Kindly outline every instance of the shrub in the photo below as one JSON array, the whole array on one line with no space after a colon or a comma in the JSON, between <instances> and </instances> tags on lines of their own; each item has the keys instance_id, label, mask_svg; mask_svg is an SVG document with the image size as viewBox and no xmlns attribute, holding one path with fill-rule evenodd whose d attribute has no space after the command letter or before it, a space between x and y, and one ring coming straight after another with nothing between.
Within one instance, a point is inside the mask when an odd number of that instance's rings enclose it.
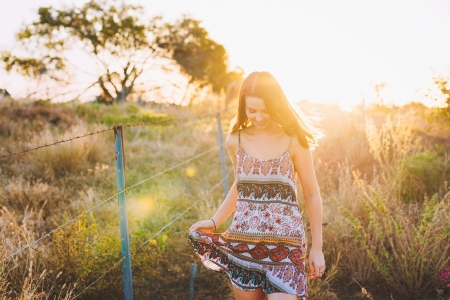
<instances>
[{"instance_id":1,"label":"shrub","mask_svg":"<svg viewBox=\"0 0 450 300\"><path fill-rule=\"evenodd\" d=\"M108 234L107 229L99 227L92 213L88 216L84 215L74 222L53 233L53 242L49 259L52 265L54 266L58 273L61 272L61 276L58 287L62 286L64 282L78 282L78 288L82 290L91 282L97 279L103 273L115 264L119 260L120 248L120 243L117 235L112 235ZM104 277L97 284L97 288L101 289L109 284ZM60 291L57 287L56 291Z\"/></svg>"},{"instance_id":2,"label":"shrub","mask_svg":"<svg viewBox=\"0 0 450 300\"><path fill-rule=\"evenodd\" d=\"M124 125L132 123L149 122L168 118L168 114L160 114L147 110L142 109L134 104L117 105L115 104L107 106L95 103L91 104L79 104L75 110L77 115L91 123L102 123L109 127L115 125Z\"/></svg>"},{"instance_id":3,"label":"shrub","mask_svg":"<svg viewBox=\"0 0 450 300\"><path fill-rule=\"evenodd\" d=\"M39 179L33 182L27 181L20 177L16 177L9 180L5 186L0 187L0 205L3 205L13 210L23 212L27 209L34 209L38 210L43 208L52 195L52 189L48 184L44 183Z\"/></svg>"},{"instance_id":4,"label":"shrub","mask_svg":"<svg viewBox=\"0 0 450 300\"><path fill-rule=\"evenodd\" d=\"M448 166L444 164L444 161L439 157L437 153L427 151L411 155L404 158L399 164L399 168L404 171L398 173L396 180L402 200L405 202L416 202L422 200L425 194L432 195L438 192L444 180L449 181L448 175Z\"/></svg>"},{"instance_id":5,"label":"shrub","mask_svg":"<svg viewBox=\"0 0 450 300\"><path fill-rule=\"evenodd\" d=\"M420 140L412 132L412 126L403 122L399 118L396 123L393 123L389 114L386 120L386 122L382 124L380 128L377 128L372 120L368 119L366 126L366 135L370 148L370 152L378 163L382 173L390 180L394 179L397 173L403 171L397 168L397 163L405 158L408 154L415 153L420 149Z\"/></svg>"},{"instance_id":6,"label":"shrub","mask_svg":"<svg viewBox=\"0 0 450 300\"><path fill-rule=\"evenodd\" d=\"M450 192L440 200L436 194L430 199L425 200L422 212L418 213L418 218L404 213L400 207L395 204L395 200L386 195L367 184L355 175L355 182L360 192L358 199L369 217L354 214L349 210L341 206L346 216L346 220L351 227L354 240L365 250L371 262L379 273L385 278L388 285L398 292L408 296L413 297L426 292L437 285L438 272L450 263L450 226L447 221L450 216Z\"/></svg>"},{"instance_id":7,"label":"shrub","mask_svg":"<svg viewBox=\"0 0 450 300\"><path fill-rule=\"evenodd\" d=\"M88 169L93 169L96 163L105 161L113 150L112 145L108 146L105 137L106 132L87 137L78 139L53 146L40 149L38 155L33 156L32 170L34 175L39 178L57 178L72 174L79 174L83 172L87 173ZM42 144L49 144L54 142L84 134L88 132L86 126L79 125L59 136L52 134L48 129L33 139L31 144L35 145Z\"/></svg>"},{"instance_id":8,"label":"shrub","mask_svg":"<svg viewBox=\"0 0 450 300\"><path fill-rule=\"evenodd\" d=\"M445 300L444 295L445 297L445 294L449 295L450 293L450 267L446 268L444 268L439 275L438 280L439 278L439 286L436 290L438 295L438 300ZM449 293L444 293L447 291Z\"/></svg>"},{"instance_id":9,"label":"shrub","mask_svg":"<svg viewBox=\"0 0 450 300\"><path fill-rule=\"evenodd\" d=\"M13 123L20 123L22 126L26 124L31 130L39 131L43 129L46 124L56 126L61 129L66 129L78 122L75 114L71 110L44 102L40 101L32 102L32 105L19 105L16 103L13 105L0 107L0 115L3 119ZM9 130L3 129L0 134L9 135L13 128L9 128Z\"/></svg>"},{"instance_id":10,"label":"shrub","mask_svg":"<svg viewBox=\"0 0 450 300\"><path fill-rule=\"evenodd\" d=\"M108 126L119 125L124 125L133 123L148 122L157 121L167 119L167 115L163 114L156 114L148 111L146 112L142 112L134 114L126 115L115 115L111 114L103 116L100 122Z\"/></svg>"}]
</instances>

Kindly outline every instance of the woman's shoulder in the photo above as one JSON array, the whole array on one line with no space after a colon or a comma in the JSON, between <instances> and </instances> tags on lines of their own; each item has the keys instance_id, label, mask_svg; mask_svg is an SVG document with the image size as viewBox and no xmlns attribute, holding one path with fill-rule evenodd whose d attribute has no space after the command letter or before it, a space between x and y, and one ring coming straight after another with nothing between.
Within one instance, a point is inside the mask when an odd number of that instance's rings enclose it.
<instances>
[{"instance_id":1,"label":"woman's shoulder","mask_svg":"<svg viewBox=\"0 0 450 300\"><path fill-rule=\"evenodd\" d=\"M233 132L229 133L226 139L226 144L229 149L237 149L237 148L239 145L239 140L238 131Z\"/></svg>"},{"instance_id":2,"label":"woman's shoulder","mask_svg":"<svg viewBox=\"0 0 450 300\"><path fill-rule=\"evenodd\" d=\"M294 134L291 138L290 151L293 156L299 156L301 157L307 155L305 156L310 156L311 152L310 148L307 148L302 145L301 144L296 134Z\"/></svg>"}]
</instances>

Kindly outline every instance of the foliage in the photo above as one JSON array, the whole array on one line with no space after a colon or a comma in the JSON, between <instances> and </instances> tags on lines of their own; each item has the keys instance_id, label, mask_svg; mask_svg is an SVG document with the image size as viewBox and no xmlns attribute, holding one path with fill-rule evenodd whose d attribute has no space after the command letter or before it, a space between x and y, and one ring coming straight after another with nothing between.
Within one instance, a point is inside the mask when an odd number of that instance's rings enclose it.
<instances>
[{"instance_id":1,"label":"foliage","mask_svg":"<svg viewBox=\"0 0 450 300\"><path fill-rule=\"evenodd\" d=\"M199 81L201 85L212 83L216 90L220 84L225 84L235 77L237 72L227 73L227 57L224 47L209 38L207 30L198 26L200 22L192 19L184 19L173 25L163 23L161 17L157 16L148 21L142 6L129 4L121 0L92 0L80 7L73 6L62 9L51 7L40 7L38 11L39 20L25 27L16 36L30 57L21 57L5 50L0 57L7 72L16 71L23 75L38 79L46 78L61 83L71 84L76 72L80 71L91 80L87 89L95 87L101 90L99 101L118 101L124 92L125 97L135 92L138 86L145 85L145 81L138 81L147 73L155 70L158 62L163 61L166 66L157 68L163 70L167 69L168 59L179 64L187 75L194 81ZM89 70L78 67L76 62L70 60L69 51L83 52L93 63ZM178 31L167 31L167 28L178 28ZM169 43L161 43L162 40L178 41ZM173 36L180 33L183 36Z\"/></svg>"},{"instance_id":2,"label":"foliage","mask_svg":"<svg viewBox=\"0 0 450 300\"><path fill-rule=\"evenodd\" d=\"M398 186L401 188L400 193L401 197L404 202L420 202L423 198L425 194L430 195L439 192L444 180L450 183L450 168L437 153L429 151L425 151L408 156L398 163L399 169L404 171L398 174L396 180L399 181Z\"/></svg>"},{"instance_id":3,"label":"foliage","mask_svg":"<svg viewBox=\"0 0 450 300\"><path fill-rule=\"evenodd\" d=\"M450 150L445 140L433 140L439 147L426 147L429 140L424 139L424 150L412 150L403 156L391 152L402 147L389 145L389 161L398 164L392 167L393 177L389 179L371 155L359 112L345 113L333 106L328 108L325 120L326 137L313 153L323 204L323 239L327 269L325 278L309 283L310 299L356 299L363 289L352 282L352 276L376 299L406 299L401 291L411 286L422 292L423 298L436 298L436 289L446 289L437 273L450 264L438 261L449 257L448 251L450 228L446 223L449 217L449 196L443 197L447 190L441 180L440 194L422 202L400 202L397 188L397 167L406 174L428 174L427 164L434 165ZM114 141L111 131L0 161L0 257L5 257L27 243L38 238L59 224L80 214L116 192ZM135 298L142 299L185 298L189 282L189 268L192 263L201 264L186 241L187 228L197 220L210 217L223 202L223 190L219 187L210 194L204 193L222 179L217 151L213 151L199 159L138 185L126 194L132 252L148 240L132 257ZM120 261L117 201L112 199L87 215L0 265L0 297L17 299L22 290L43 292L51 299L66 296L68 286L74 295L110 269L106 275L90 287L84 299L114 299L122 295ZM214 117L179 121L126 128L124 145L126 156L126 184L130 186L217 145L216 121ZM114 123L145 114L160 116L156 111L129 103L124 106L93 103L58 103L42 102L39 114L35 113L21 126L19 118L8 109L0 118L11 124L9 135L0 135L0 154L6 154L28 147L52 142L105 128L104 118L110 116ZM196 281L196 297L200 299L233 299L229 280L226 275L210 272L200 266ZM398 121L393 121L387 134L377 140L379 144L386 145L385 137L407 141L422 132L417 129L425 121L409 118L405 111L381 108L382 112L366 111L366 117L373 120L377 135L388 110L401 118L404 125L412 128L409 135L403 136L393 128ZM72 116L75 123L50 123L40 116L53 113L62 108ZM163 107L160 111L171 118L190 116L185 109ZM157 232L198 199L202 201L162 232ZM443 126L436 122L435 134L443 136ZM15 104L11 107L32 108L33 104ZM193 111L204 112L212 107L194 107ZM224 115L222 120L225 129L230 115ZM226 230L229 222L222 225L219 231ZM227 170L231 172L231 163L227 159ZM299 191L301 210L305 208ZM32 277L29 273L31 261L33 266ZM409 168L400 166L407 160ZM304 214L306 230L309 222ZM46 270L43 281L38 278ZM197 171L187 174L186 169ZM44 122L38 127L38 120Z\"/></svg>"},{"instance_id":4,"label":"foliage","mask_svg":"<svg viewBox=\"0 0 450 300\"><path fill-rule=\"evenodd\" d=\"M413 153L419 149L420 144L420 140L412 134L412 126L403 122L400 117L394 124L389 115L385 123L384 122L378 130L371 119L368 119L366 126L366 133L370 148L370 152L379 164L382 172L386 175L388 179L393 179L397 171L396 164L410 153Z\"/></svg>"},{"instance_id":5,"label":"foliage","mask_svg":"<svg viewBox=\"0 0 450 300\"><path fill-rule=\"evenodd\" d=\"M450 292L450 278L449 280L450 274L450 267L446 268L444 268L439 275L438 279L440 280L438 289L436 289L438 296L438 300L447 300L444 298L444 294L447 290L447 296Z\"/></svg>"},{"instance_id":6,"label":"foliage","mask_svg":"<svg viewBox=\"0 0 450 300\"><path fill-rule=\"evenodd\" d=\"M368 221L343 207L348 223L352 229L353 238L365 251L378 272L383 276L391 287L404 295L412 297L428 291L437 284L438 272L450 262L450 236L447 221L450 216L450 193L440 200L436 194L425 202L423 210L418 220L414 220L411 216L404 213L401 209L393 203L393 199L384 195L357 177L354 178L360 193L358 199L368 215Z\"/></svg>"},{"instance_id":7,"label":"foliage","mask_svg":"<svg viewBox=\"0 0 450 300\"><path fill-rule=\"evenodd\" d=\"M160 113L156 113L151 110L142 109L133 104L127 104L124 106L120 105L102 106L104 105L93 103L95 104L81 104L77 105L76 110L77 115L83 119L91 123L104 124L109 127L117 125L123 125L147 122L161 121L170 118L169 114Z\"/></svg>"},{"instance_id":8,"label":"foliage","mask_svg":"<svg viewBox=\"0 0 450 300\"><path fill-rule=\"evenodd\" d=\"M78 282L78 289L84 289L86 285L96 279L109 268L117 262L117 253L120 253L120 243L117 235L105 234L105 231L100 228L94 218L93 213L88 216L84 215L74 222L54 233L53 238L53 246L51 250L50 258L55 269L62 274L60 282ZM108 286L108 281L103 277L97 285L101 289Z\"/></svg>"},{"instance_id":9,"label":"foliage","mask_svg":"<svg viewBox=\"0 0 450 300\"><path fill-rule=\"evenodd\" d=\"M41 132L45 127L45 125L50 125L62 130L67 129L77 123L77 118L73 111L68 109L51 104L47 101L40 101L42 100L33 102L29 105L21 105L14 101L8 106L0 106L0 135L11 136L13 132L18 132L17 126L30 128L34 132Z\"/></svg>"},{"instance_id":10,"label":"foliage","mask_svg":"<svg viewBox=\"0 0 450 300\"><path fill-rule=\"evenodd\" d=\"M164 34L157 38L157 43L163 48L169 50L171 56L181 67L182 72L190 78L190 83L197 82L201 88L211 83L213 92L219 92L227 87L231 82L242 79L243 73L240 69L227 73L228 67L226 63L228 59L225 48L216 42L210 39L208 33L205 28L201 27L200 21L185 16L174 24L166 24Z\"/></svg>"},{"instance_id":11,"label":"foliage","mask_svg":"<svg viewBox=\"0 0 450 300\"><path fill-rule=\"evenodd\" d=\"M435 84L441 93L441 95L444 99L445 106L439 110L440 115L444 117L448 120L450 119L450 93L449 82L449 78L442 75L438 75L433 78L433 80ZM439 100L436 98L434 98L434 100Z\"/></svg>"}]
</instances>

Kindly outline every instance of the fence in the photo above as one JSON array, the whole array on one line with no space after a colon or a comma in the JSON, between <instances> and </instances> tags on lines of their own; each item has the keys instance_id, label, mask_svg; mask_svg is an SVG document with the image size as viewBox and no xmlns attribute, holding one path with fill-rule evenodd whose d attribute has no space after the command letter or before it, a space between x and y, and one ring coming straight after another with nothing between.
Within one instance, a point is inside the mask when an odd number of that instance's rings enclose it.
<instances>
[{"instance_id":1,"label":"fence","mask_svg":"<svg viewBox=\"0 0 450 300\"><path fill-rule=\"evenodd\" d=\"M177 118L146 122L139 123L121 126L121 125L78 136L48 144L41 145L33 148L24 150L1 156L0 158L6 158L38 150L42 148L53 146L78 139L89 137L96 134L113 131L115 139L116 167L116 175L118 192L57 227L5 257L0 261L3 263L22 252L38 243L52 234L113 199L118 196L120 221L121 259L104 272L103 274L89 284L71 299L75 299L81 296L107 274L121 263L122 265L122 271L124 290L124 299L128 300L133 299L132 266L131 261L132 256L136 255L141 248L156 237L195 206L201 200L198 199L182 212L174 218L151 237L137 247L135 251L131 254L130 247L130 242L128 228L128 222L126 192L146 182L203 156L217 149L220 149L220 155L222 174L222 179L206 192L206 196L222 184L224 189L224 196L226 196L228 189L227 180L231 172L227 174L224 154L221 121L221 115L225 110L220 111L181 118ZM125 178L125 159L123 142L124 134L124 128L137 126L150 125L158 123L184 120L196 118L208 117L209 116L215 116L217 120L218 145L171 167L157 173L130 186L126 187Z\"/></svg>"}]
</instances>

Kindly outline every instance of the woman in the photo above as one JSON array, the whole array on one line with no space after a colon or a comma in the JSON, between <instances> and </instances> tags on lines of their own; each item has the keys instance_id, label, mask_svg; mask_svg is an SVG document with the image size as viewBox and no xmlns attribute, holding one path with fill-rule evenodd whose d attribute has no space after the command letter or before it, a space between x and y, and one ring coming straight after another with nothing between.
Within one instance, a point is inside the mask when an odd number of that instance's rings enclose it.
<instances>
[{"instance_id":1,"label":"woman","mask_svg":"<svg viewBox=\"0 0 450 300\"><path fill-rule=\"evenodd\" d=\"M305 262L306 254L306 241L302 218L298 206L295 182L298 175L301 184L311 228L312 244L308 259L310 275L312 280L322 276L325 270L325 263L322 251L322 218L321 199L314 172L310 148L316 143L316 138L289 103L279 84L269 72L253 72L243 81L239 94L239 109L230 133L225 141L233 163L236 179L221 207L211 219L197 222L191 226L188 240L205 266L214 270L224 272L230 277L236 300L265 299L266 295L269 300L284 299L307 299ZM235 211L231 226L222 234L212 233Z\"/></svg>"}]
</instances>

